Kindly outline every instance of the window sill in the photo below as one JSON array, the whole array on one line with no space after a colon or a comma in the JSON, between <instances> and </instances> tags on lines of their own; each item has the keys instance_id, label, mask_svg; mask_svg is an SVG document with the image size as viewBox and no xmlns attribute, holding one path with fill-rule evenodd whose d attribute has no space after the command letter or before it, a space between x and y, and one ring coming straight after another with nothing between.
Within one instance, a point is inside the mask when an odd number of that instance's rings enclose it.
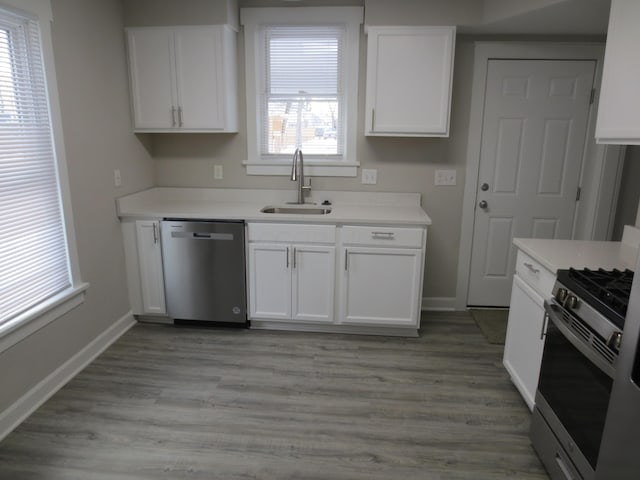
<instances>
[{"instance_id":1,"label":"window sill","mask_svg":"<svg viewBox=\"0 0 640 480\"><path fill-rule=\"evenodd\" d=\"M19 316L7 322L0 326L0 353L1 353L70 311L84 302L85 292L89 287L89 283L83 283L79 285L72 287L41 303Z\"/></svg>"},{"instance_id":2,"label":"window sill","mask_svg":"<svg viewBox=\"0 0 640 480\"><path fill-rule=\"evenodd\" d=\"M356 177L359 163L348 163L344 162L329 164L304 163L304 175L311 177L315 176L334 177ZM291 175L291 163L248 162L244 162L248 175L261 175L284 176Z\"/></svg>"}]
</instances>

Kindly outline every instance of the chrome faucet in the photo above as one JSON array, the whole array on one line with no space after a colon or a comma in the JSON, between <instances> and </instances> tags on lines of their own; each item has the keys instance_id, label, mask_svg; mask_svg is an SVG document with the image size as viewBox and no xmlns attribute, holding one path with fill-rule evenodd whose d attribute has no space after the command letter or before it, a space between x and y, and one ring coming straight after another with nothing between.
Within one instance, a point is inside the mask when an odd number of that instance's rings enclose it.
<instances>
[{"instance_id":1,"label":"chrome faucet","mask_svg":"<svg viewBox=\"0 0 640 480\"><path fill-rule=\"evenodd\" d=\"M296 148L296 149L293 155L292 164L292 170L290 180L298 182L298 193L297 204L304 204L304 191L311 191L311 186L309 181L309 185L304 185L304 168L303 153L300 148ZM299 164L299 170L297 169Z\"/></svg>"}]
</instances>

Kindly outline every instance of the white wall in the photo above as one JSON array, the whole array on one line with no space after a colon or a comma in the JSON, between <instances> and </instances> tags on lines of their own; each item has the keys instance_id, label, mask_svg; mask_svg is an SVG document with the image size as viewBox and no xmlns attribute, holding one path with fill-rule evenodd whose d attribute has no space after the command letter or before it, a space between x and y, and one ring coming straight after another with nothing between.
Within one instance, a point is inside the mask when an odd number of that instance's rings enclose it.
<instances>
[{"instance_id":1,"label":"white wall","mask_svg":"<svg viewBox=\"0 0 640 480\"><path fill-rule=\"evenodd\" d=\"M364 110L366 36L361 38L358 139L358 158L362 168L378 168L378 185L361 185L359 178L313 178L313 187L317 189L336 190L421 192L423 209L433 218L433 225L428 232L424 297L455 297L456 277L464 178L473 57L471 42L459 42L456 52L453 93L451 138L392 138L364 137ZM247 159L245 119L243 40L239 34L240 134L152 134L152 151L155 162L157 183L161 186L241 188L267 189L272 188L294 189L295 185L287 177L247 176L241 162ZM388 13L403 8L393 8L396 2L366 0L366 13L381 21ZM201 5L199 0L182 0L182 4L200 21L215 23L220 19ZM434 187L434 172L441 168L455 168L458 174L457 187ZM138 3L150 0L128 0L125 4L125 23L133 26L140 10ZM224 180L213 180L213 164L223 165ZM455 0L450 7L450 14L459 13L460 5L467 5L469 0ZM156 11L154 15L161 25L170 22L171 18ZM401 0L416 7L423 2L408 0ZM262 4L256 0L251 0L253 6ZM404 18L410 18L412 9L408 11ZM423 23L428 21L428 16L423 16Z\"/></svg>"},{"instance_id":2,"label":"white wall","mask_svg":"<svg viewBox=\"0 0 640 480\"><path fill-rule=\"evenodd\" d=\"M130 309L126 286L123 248L119 224L115 211L115 197L152 186L154 182L153 162L142 140L131 134L126 65L124 52L122 1L116 0L53 0L53 45L57 75L72 202L82 279L91 283L83 305L0 354L0 413L127 313ZM113 188L113 171L116 167L121 169L123 181L122 188Z\"/></svg>"},{"instance_id":3,"label":"white wall","mask_svg":"<svg viewBox=\"0 0 640 480\"><path fill-rule=\"evenodd\" d=\"M219 24L229 24L238 29L239 22L238 9L238 0L184 0L180 1L172 0L125 0L125 23L129 25L142 26L165 25L196 25Z\"/></svg>"},{"instance_id":4,"label":"white wall","mask_svg":"<svg viewBox=\"0 0 640 480\"><path fill-rule=\"evenodd\" d=\"M539 9L565 1L566 0L483 0L483 19L485 23L489 23L511 17L534 10Z\"/></svg>"},{"instance_id":5,"label":"white wall","mask_svg":"<svg viewBox=\"0 0 640 480\"><path fill-rule=\"evenodd\" d=\"M620 191L617 205L616 216L614 225L613 240L620 240L622 237L624 225L634 225L640 228L640 165L640 146L627 146L621 180Z\"/></svg>"},{"instance_id":6,"label":"white wall","mask_svg":"<svg viewBox=\"0 0 640 480\"><path fill-rule=\"evenodd\" d=\"M473 44L468 37L458 37L455 63L450 137L439 139L364 137L364 109L366 38L363 34L361 41L358 142L358 160L363 168L378 168L378 185L362 185L359 178L313 178L313 188L335 190L420 192L423 208L434 219L428 235L423 297L454 297L456 293L456 277L461 228L462 206L473 66ZM240 33L238 46L240 106L240 132L236 134L156 134L151 136L152 152L155 163L157 185L164 186L268 189L273 188L295 189L294 185L285 177L247 176L241 163L247 159L245 118L243 38ZM478 0L364 0L366 24L470 24L482 22L485 3ZM126 0L125 5L125 24L130 25L149 25L151 16L156 24L187 23L220 23L223 17L202 0L156 0L154 12L147 18L147 11L150 0ZM433 180L435 169L452 168L457 170L457 185L452 187L435 187ZM342 4L361 4L362 0L305 0L294 5ZM240 0L240 6L274 6L288 3L272 0ZM213 167L216 163L223 166L224 180L213 180ZM183 12L176 18L173 13L176 2L182 6ZM535 5L544 6L559 0L536 0ZM519 1L514 10L522 9L523 3Z\"/></svg>"},{"instance_id":7,"label":"white wall","mask_svg":"<svg viewBox=\"0 0 640 480\"><path fill-rule=\"evenodd\" d=\"M369 25L471 25L481 23L484 15L484 2L480 0L449 0L445 1L439 0L365 0L365 23Z\"/></svg>"}]
</instances>

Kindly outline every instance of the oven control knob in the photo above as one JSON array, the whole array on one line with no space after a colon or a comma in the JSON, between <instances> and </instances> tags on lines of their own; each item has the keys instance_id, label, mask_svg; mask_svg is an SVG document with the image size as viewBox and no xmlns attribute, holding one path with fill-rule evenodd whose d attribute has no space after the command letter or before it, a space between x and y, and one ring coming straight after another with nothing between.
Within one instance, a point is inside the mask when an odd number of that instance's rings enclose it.
<instances>
[{"instance_id":1,"label":"oven control knob","mask_svg":"<svg viewBox=\"0 0 640 480\"><path fill-rule=\"evenodd\" d=\"M620 332L615 332L613 333L612 333L607 342L607 345L611 348L615 348L613 349L619 350L621 345L622 333Z\"/></svg>"},{"instance_id":2,"label":"oven control knob","mask_svg":"<svg viewBox=\"0 0 640 480\"><path fill-rule=\"evenodd\" d=\"M558 289L555 294L555 297L558 302L562 303L564 302L566 298L568 293L566 289L564 288L558 288Z\"/></svg>"},{"instance_id":3,"label":"oven control knob","mask_svg":"<svg viewBox=\"0 0 640 480\"><path fill-rule=\"evenodd\" d=\"M578 298L574 295L568 295L564 303L565 308L571 309L575 309L578 305Z\"/></svg>"}]
</instances>

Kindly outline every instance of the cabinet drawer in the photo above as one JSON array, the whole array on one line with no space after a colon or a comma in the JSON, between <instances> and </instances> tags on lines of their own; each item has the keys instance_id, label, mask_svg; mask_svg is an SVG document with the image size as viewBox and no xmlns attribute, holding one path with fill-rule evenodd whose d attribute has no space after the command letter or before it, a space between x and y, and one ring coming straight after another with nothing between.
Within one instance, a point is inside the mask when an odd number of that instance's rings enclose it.
<instances>
[{"instance_id":1,"label":"cabinet drawer","mask_svg":"<svg viewBox=\"0 0 640 480\"><path fill-rule=\"evenodd\" d=\"M516 272L525 282L539 293L543 298L547 298L551 296L552 289L556 278L555 272L551 272L537 261L525 253L519 250L517 255L516 266Z\"/></svg>"},{"instance_id":2,"label":"cabinet drawer","mask_svg":"<svg viewBox=\"0 0 640 480\"><path fill-rule=\"evenodd\" d=\"M346 245L381 246L422 248L423 244L423 236L426 230L418 228L404 228L379 226L375 227L363 226L346 226L342 228L342 243Z\"/></svg>"},{"instance_id":3,"label":"cabinet drawer","mask_svg":"<svg viewBox=\"0 0 640 480\"><path fill-rule=\"evenodd\" d=\"M248 223L248 241L260 241L290 243L316 243L335 244L336 229L335 225L311 225L264 223Z\"/></svg>"}]
</instances>

